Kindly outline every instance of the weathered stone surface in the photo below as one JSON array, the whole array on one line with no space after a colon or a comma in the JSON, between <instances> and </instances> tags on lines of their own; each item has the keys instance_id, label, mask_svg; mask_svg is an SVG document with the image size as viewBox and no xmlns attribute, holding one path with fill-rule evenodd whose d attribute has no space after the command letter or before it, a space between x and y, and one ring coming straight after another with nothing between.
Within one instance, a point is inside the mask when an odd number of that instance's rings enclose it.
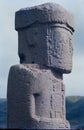
<instances>
[{"instance_id":1,"label":"weathered stone surface","mask_svg":"<svg viewBox=\"0 0 84 130\"><path fill-rule=\"evenodd\" d=\"M37 23L57 23L64 24L73 31L74 29L73 15L66 10L61 6L55 3L47 3L45 4L44 4L37 6L26 8L24 8L16 12L15 23L15 28L16 30L27 27L32 26L32 24Z\"/></svg>"},{"instance_id":2,"label":"weathered stone surface","mask_svg":"<svg viewBox=\"0 0 84 130\"><path fill-rule=\"evenodd\" d=\"M18 32L19 40L19 47L18 51L21 63L30 63L28 64L35 63L44 66L53 67L51 68L57 69L63 73L70 73L72 68L72 45L71 41L73 29L73 25L72 23L73 19L71 14L69 13L64 9L60 6L52 3L53 4L45 4L31 8L29 8L23 9L17 12L16 13L16 28ZM41 23L42 21L43 23L43 24ZM21 27L18 26L22 25L21 26ZM36 18L39 17L38 19ZM25 24L25 29L24 27ZM36 11L36 15L35 13ZM46 20L47 18L47 22ZM39 14L40 13L42 14ZM70 21L67 21L68 20ZM29 25L26 25L27 24Z\"/></svg>"},{"instance_id":3,"label":"weathered stone surface","mask_svg":"<svg viewBox=\"0 0 84 130\"><path fill-rule=\"evenodd\" d=\"M73 19L72 15L59 5L51 3L46 3L48 4L45 4L29 8L22 9L16 12L15 23L15 28L18 32L18 39L19 43L18 48L18 52L20 59L20 63L22 64L18 65L12 66L9 73L8 84L7 99L8 97L8 128L39 129L66 129L71 127L66 119L65 98L65 87L63 83L63 73L70 73L72 68L72 58L73 50L71 40L74 29L73 24Z\"/></svg>"},{"instance_id":4,"label":"weathered stone surface","mask_svg":"<svg viewBox=\"0 0 84 130\"><path fill-rule=\"evenodd\" d=\"M56 25L42 25L42 26L38 24L36 27L34 27L28 28L24 30L20 30L18 36L19 34L19 50L20 62L23 63L27 63L31 64L36 63L40 65L45 66L51 67L55 69L57 69L63 73L67 73L71 72L72 66L72 46L71 39L72 37L70 32L64 28L60 27L56 27Z\"/></svg>"},{"instance_id":5,"label":"weathered stone surface","mask_svg":"<svg viewBox=\"0 0 84 130\"><path fill-rule=\"evenodd\" d=\"M27 65L20 65L12 66L10 70L8 84L8 122L9 128L36 128L40 129L49 128L69 128L69 124L66 120L65 115L65 100L64 93L63 93L65 90L63 86L62 75L61 75L58 73L54 75L54 73L49 69L41 69L37 66L33 65L34 66L30 65L26 64Z\"/></svg>"}]
</instances>

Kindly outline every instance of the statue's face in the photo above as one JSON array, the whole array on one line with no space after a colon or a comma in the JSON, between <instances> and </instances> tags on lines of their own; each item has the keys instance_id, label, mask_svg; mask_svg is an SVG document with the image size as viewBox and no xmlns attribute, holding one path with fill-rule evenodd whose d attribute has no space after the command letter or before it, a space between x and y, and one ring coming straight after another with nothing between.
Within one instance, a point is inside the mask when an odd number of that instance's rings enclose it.
<instances>
[{"instance_id":1,"label":"statue's face","mask_svg":"<svg viewBox=\"0 0 84 130\"><path fill-rule=\"evenodd\" d=\"M71 36L71 32L65 28L61 27L52 26L50 25L45 24L43 25L39 25L32 27L26 29L19 32L19 50L20 58L22 63L34 63L51 67L55 69L57 69L64 73L69 73L71 71L72 65L72 49Z\"/></svg>"},{"instance_id":2,"label":"statue's face","mask_svg":"<svg viewBox=\"0 0 84 130\"><path fill-rule=\"evenodd\" d=\"M67 73L71 72L72 66L72 57L73 51L71 39L72 35L70 31L67 29L62 27L58 27L52 26L49 31L49 41L48 39L49 43L49 50L48 48L49 52L49 56L50 54L49 60L51 63L50 67L51 66L55 68L58 69L63 72L66 73Z\"/></svg>"},{"instance_id":3,"label":"statue's face","mask_svg":"<svg viewBox=\"0 0 84 130\"><path fill-rule=\"evenodd\" d=\"M43 64L47 65L47 46L46 39L47 27L46 25L42 25L39 24L35 25L31 27L19 31L19 52L20 62L23 63L33 64L36 63L34 64L45 65Z\"/></svg>"}]
</instances>

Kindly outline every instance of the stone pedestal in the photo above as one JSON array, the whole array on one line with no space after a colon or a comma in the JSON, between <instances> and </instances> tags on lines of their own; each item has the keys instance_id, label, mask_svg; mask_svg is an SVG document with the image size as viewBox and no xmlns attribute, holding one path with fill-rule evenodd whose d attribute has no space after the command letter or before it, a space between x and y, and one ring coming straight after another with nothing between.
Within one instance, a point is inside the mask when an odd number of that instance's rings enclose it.
<instances>
[{"instance_id":1,"label":"stone pedestal","mask_svg":"<svg viewBox=\"0 0 84 130\"><path fill-rule=\"evenodd\" d=\"M8 128L39 129L68 129L71 127L66 119L65 98L65 87L63 83L63 73L70 73L72 68L72 52L73 50L71 40L72 35L74 30L73 25L73 19L72 15L59 5L51 3L41 5L30 8L22 9L16 12L15 23L15 28L18 32L18 43L19 41L18 49L18 53L20 58L20 62L21 64L13 66L11 68L9 73L8 84L7 100L8 104Z\"/></svg>"}]
</instances>

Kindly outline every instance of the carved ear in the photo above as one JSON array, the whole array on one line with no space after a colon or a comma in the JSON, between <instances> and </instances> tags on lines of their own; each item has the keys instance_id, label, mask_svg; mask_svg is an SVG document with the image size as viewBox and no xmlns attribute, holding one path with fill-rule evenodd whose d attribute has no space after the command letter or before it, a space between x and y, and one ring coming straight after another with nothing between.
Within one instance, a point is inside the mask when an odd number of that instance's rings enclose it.
<instances>
[{"instance_id":1,"label":"carved ear","mask_svg":"<svg viewBox=\"0 0 84 130\"><path fill-rule=\"evenodd\" d=\"M29 47L35 47L38 42L38 29L36 28L28 28L26 31L26 33L27 43Z\"/></svg>"}]
</instances>

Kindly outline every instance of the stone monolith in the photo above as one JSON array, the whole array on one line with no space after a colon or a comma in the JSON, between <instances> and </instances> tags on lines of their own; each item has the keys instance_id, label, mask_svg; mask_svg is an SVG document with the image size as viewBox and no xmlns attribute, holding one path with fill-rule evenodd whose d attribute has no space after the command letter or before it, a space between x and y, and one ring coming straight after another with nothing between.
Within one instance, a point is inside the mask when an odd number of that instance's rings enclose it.
<instances>
[{"instance_id":1,"label":"stone monolith","mask_svg":"<svg viewBox=\"0 0 84 130\"><path fill-rule=\"evenodd\" d=\"M8 80L8 88L7 95L8 101L7 99L8 105L8 128L13 128L34 129L66 129L70 128L69 122L66 120L65 97L65 86L63 82L63 73L70 73L72 69L72 57L73 51L71 38L74 31L73 16L67 11L64 8L57 4L53 3L47 3L40 5L36 6L22 9L16 12L15 17L15 28L18 32L18 54L20 59L20 63L21 64L12 66L10 69Z\"/></svg>"}]
</instances>

